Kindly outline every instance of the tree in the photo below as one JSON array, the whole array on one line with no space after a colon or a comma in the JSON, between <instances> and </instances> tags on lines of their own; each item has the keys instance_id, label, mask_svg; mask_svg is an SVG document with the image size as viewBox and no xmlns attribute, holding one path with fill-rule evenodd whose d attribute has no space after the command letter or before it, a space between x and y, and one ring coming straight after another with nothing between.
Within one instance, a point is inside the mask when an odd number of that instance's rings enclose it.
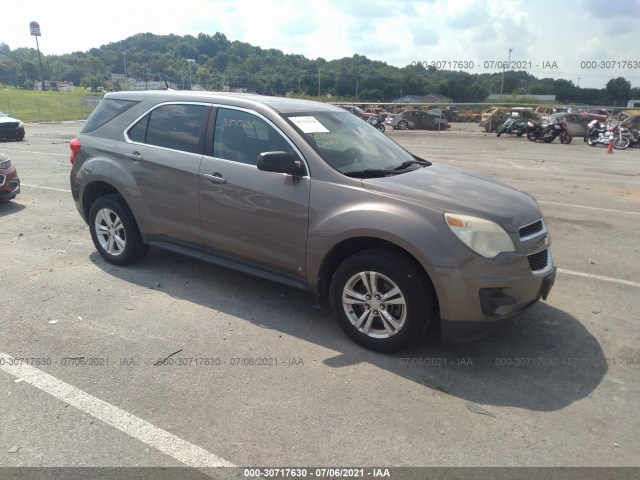
<instances>
[{"instance_id":1,"label":"tree","mask_svg":"<svg viewBox=\"0 0 640 480\"><path fill-rule=\"evenodd\" d=\"M623 77L618 77L608 81L605 87L606 98L609 104L616 106L626 105L630 97L631 89L631 84Z\"/></svg>"}]
</instances>

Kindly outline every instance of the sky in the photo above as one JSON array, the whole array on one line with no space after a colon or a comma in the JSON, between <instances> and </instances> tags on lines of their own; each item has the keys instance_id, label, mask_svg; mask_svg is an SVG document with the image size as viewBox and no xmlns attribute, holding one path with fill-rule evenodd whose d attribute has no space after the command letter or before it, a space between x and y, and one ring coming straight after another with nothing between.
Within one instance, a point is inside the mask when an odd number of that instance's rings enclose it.
<instances>
[{"instance_id":1,"label":"sky","mask_svg":"<svg viewBox=\"0 0 640 480\"><path fill-rule=\"evenodd\" d=\"M463 70L473 73L502 72L501 63L510 60L513 69L525 70L539 78L564 78L583 88L604 88L609 79L623 76L635 87L640 87L640 0L512 0L272 0L181 0L173 3L160 0L110 0L106 2L26 0L24 4L14 3L12 9L3 9L0 42L8 45L11 50L23 47L36 48L36 37L30 35L29 22L36 21L40 26L39 48L44 55L56 55L88 50L125 39L138 33L190 35L223 33L230 41L239 40L265 49L276 48L287 54L300 54L310 59L322 58L332 60L358 54L399 67L418 62L451 70Z\"/></svg>"}]
</instances>

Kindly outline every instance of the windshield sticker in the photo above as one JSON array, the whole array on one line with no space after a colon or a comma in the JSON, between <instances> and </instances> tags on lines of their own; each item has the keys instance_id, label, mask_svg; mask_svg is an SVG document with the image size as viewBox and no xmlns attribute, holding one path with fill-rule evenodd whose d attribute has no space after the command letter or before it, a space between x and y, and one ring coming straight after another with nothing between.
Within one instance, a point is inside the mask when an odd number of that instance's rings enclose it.
<instances>
[{"instance_id":1,"label":"windshield sticker","mask_svg":"<svg viewBox=\"0 0 640 480\"><path fill-rule=\"evenodd\" d=\"M329 130L324 127L315 117L309 116L300 116L296 117L290 117L291 121L299 128L305 133L329 133Z\"/></svg>"}]
</instances>

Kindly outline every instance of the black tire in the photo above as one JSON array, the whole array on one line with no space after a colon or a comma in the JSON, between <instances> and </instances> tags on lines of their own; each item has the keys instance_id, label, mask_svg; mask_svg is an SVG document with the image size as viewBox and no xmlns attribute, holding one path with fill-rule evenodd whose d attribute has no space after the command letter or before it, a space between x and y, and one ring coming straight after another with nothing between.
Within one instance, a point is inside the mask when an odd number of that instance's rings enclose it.
<instances>
[{"instance_id":1,"label":"black tire","mask_svg":"<svg viewBox=\"0 0 640 480\"><path fill-rule=\"evenodd\" d=\"M587 139L587 144L590 146L595 146L596 144L596 143L593 138L594 137L589 136Z\"/></svg>"},{"instance_id":2,"label":"black tire","mask_svg":"<svg viewBox=\"0 0 640 480\"><path fill-rule=\"evenodd\" d=\"M144 244L137 224L125 201L118 195L109 195L98 198L92 205L89 214L88 222L93 242L100 255L109 263L121 266L132 264L142 259L148 251L148 245Z\"/></svg>"},{"instance_id":3,"label":"black tire","mask_svg":"<svg viewBox=\"0 0 640 480\"><path fill-rule=\"evenodd\" d=\"M398 129L403 130L408 130L409 126L408 127L408 123L406 120L402 120L398 122L397 127Z\"/></svg>"},{"instance_id":4,"label":"black tire","mask_svg":"<svg viewBox=\"0 0 640 480\"><path fill-rule=\"evenodd\" d=\"M376 126L376 128L381 132L385 132L385 128L384 124L381 123Z\"/></svg>"},{"instance_id":5,"label":"black tire","mask_svg":"<svg viewBox=\"0 0 640 480\"><path fill-rule=\"evenodd\" d=\"M533 131L528 131L526 135L528 140L532 142L534 142L537 140L537 136L535 132Z\"/></svg>"},{"instance_id":6,"label":"black tire","mask_svg":"<svg viewBox=\"0 0 640 480\"><path fill-rule=\"evenodd\" d=\"M497 135L496 133L497 137L500 137L505 130L503 126L497 133Z\"/></svg>"},{"instance_id":7,"label":"black tire","mask_svg":"<svg viewBox=\"0 0 640 480\"><path fill-rule=\"evenodd\" d=\"M613 144L613 148L620 150L625 150L628 146L629 148L630 140L628 137L624 136L620 137L616 137L614 140Z\"/></svg>"},{"instance_id":8,"label":"black tire","mask_svg":"<svg viewBox=\"0 0 640 480\"><path fill-rule=\"evenodd\" d=\"M430 323L437 318L435 295L432 286L422 270L410 259L404 255L389 250L376 248L362 251L345 259L334 272L330 287L330 300L332 308L340 326L351 339L366 348L381 352L393 352L401 350L417 342L425 333ZM397 289L397 293L388 298L391 302L385 303L384 294Z\"/></svg>"},{"instance_id":9,"label":"black tire","mask_svg":"<svg viewBox=\"0 0 640 480\"><path fill-rule=\"evenodd\" d=\"M562 135L560 136L560 140L562 144L570 144L572 141L572 135L568 134L564 135Z\"/></svg>"}]
</instances>

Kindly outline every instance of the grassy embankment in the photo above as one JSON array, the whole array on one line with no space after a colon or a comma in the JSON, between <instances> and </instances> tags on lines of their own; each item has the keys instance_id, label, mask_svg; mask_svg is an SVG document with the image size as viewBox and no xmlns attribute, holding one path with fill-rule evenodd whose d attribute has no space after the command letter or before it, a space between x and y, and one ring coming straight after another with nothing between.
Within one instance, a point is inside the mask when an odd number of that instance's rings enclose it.
<instances>
[{"instance_id":1,"label":"grassy embankment","mask_svg":"<svg viewBox=\"0 0 640 480\"><path fill-rule=\"evenodd\" d=\"M100 99L103 94L93 94L81 89L71 92L43 92L0 88L0 111L26 123L57 121L80 120L86 119Z\"/></svg>"}]
</instances>

